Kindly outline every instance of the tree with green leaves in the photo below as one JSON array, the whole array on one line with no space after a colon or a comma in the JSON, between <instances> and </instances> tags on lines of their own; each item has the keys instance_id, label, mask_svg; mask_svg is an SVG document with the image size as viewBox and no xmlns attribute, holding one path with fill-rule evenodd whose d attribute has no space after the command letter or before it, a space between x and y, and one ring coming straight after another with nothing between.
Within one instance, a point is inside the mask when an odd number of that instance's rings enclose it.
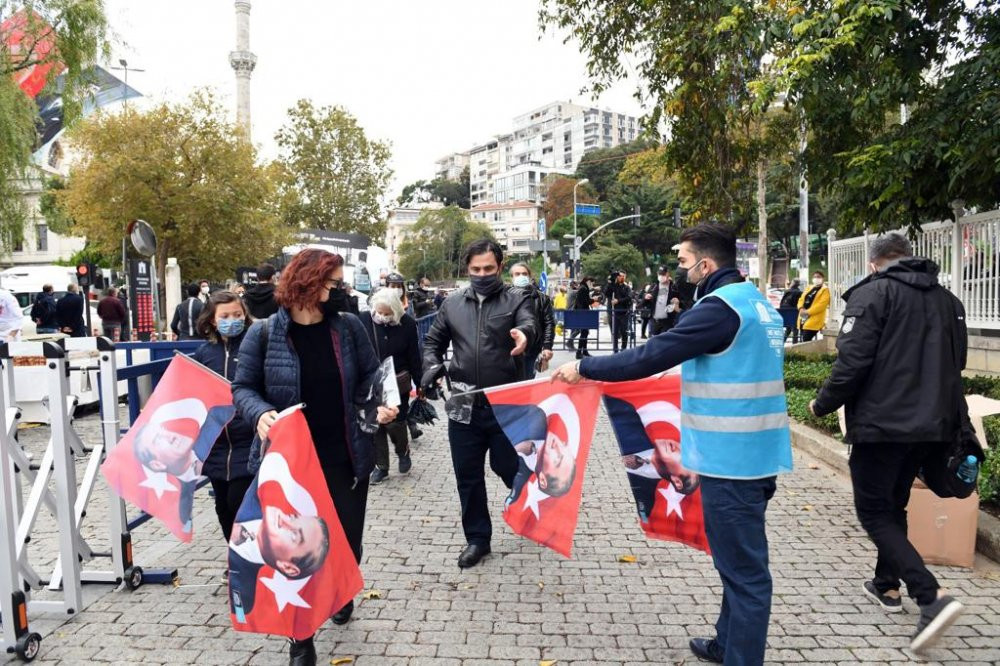
<instances>
[{"instance_id":1,"label":"tree with green leaves","mask_svg":"<svg viewBox=\"0 0 1000 666\"><path fill-rule=\"evenodd\" d=\"M451 180L440 176L431 181L419 180L405 186L396 201L399 206L415 205L434 201L439 202L446 206L454 205L464 209L470 209L470 195L469 170L466 165L458 180Z\"/></svg>"},{"instance_id":2,"label":"tree with green leaves","mask_svg":"<svg viewBox=\"0 0 1000 666\"><path fill-rule=\"evenodd\" d=\"M645 264L641 252L632 245L620 242L612 237L607 237L599 240L594 248L581 254L582 275L589 276L595 279L598 284L603 284L604 278L613 270L624 270L633 284L641 284L645 279Z\"/></svg>"},{"instance_id":3,"label":"tree with green leaves","mask_svg":"<svg viewBox=\"0 0 1000 666\"><path fill-rule=\"evenodd\" d=\"M614 184L628 157L656 146L656 142L648 139L637 139L637 140L613 147L594 150L585 154L580 161L576 169L575 175L576 179L588 179L590 188L600 200L605 200Z\"/></svg>"},{"instance_id":4,"label":"tree with green leaves","mask_svg":"<svg viewBox=\"0 0 1000 666\"><path fill-rule=\"evenodd\" d=\"M282 215L286 224L310 228L359 233L374 239L384 237L385 223L380 204L393 173L388 164L391 155L389 144L369 138L354 116L339 106L316 107L310 100L302 99L288 111L289 121L276 134L282 168L281 186L283 191Z\"/></svg>"},{"instance_id":5,"label":"tree with green leaves","mask_svg":"<svg viewBox=\"0 0 1000 666\"><path fill-rule=\"evenodd\" d=\"M28 179L37 177L30 166L32 151L36 148L38 111L34 101L23 91L18 82L28 76L39 77L46 88L51 88L57 76L62 75L61 94L65 125L71 123L79 114L82 99L89 83L89 65L109 52L104 4L101 0L35 0L27 3L0 0L0 97L0 248L11 249L22 237L27 211L24 205L22 191ZM19 39L13 39L15 32L20 34Z\"/></svg>"},{"instance_id":6,"label":"tree with green leaves","mask_svg":"<svg viewBox=\"0 0 1000 666\"><path fill-rule=\"evenodd\" d=\"M398 266L403 275L409 278L427 277L433 280L459 277L464 269L461 260L461 252L470 242L483 238L495 239L488 225L472 220L467 210L453 205L438 209L425 209L399 245L398 253L399 257Z\"/></svg>"},{"instance_id":7,"label":"tree with green leaves","mask_svg":"<svg viewBox=\"0 0 1000 666\"><path fill-rule=\"evenodd\" d=\"M84 120L71 130L70 138L78 155L64 189L54 190L56 203L73 222L72 233L86 237L93 250L108 255L119 254L126 223L136 218L147 221L157 234L156 260L161 286L167 257L177 257L184 276L220 280L230 276L236 266L253 265L279 252L291 239L293 232L278 219L275 186L267 168L258 164L255 149L228 119L228 112L208 93L197 93L184 103L159 105L141 112L132 108L116 114L98 113Z\"/></svg>"}]
</instances>

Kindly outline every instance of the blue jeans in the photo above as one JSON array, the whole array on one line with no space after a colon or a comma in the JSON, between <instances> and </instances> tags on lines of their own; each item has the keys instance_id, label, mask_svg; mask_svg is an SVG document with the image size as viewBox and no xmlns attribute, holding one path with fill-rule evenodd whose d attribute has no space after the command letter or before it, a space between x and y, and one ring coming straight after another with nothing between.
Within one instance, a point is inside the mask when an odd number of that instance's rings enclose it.
<instances>
[{"instance_id":1,"label":"blue jeans","mask_svg":"<svg viewBox=\"0 0 1000 666\"><path fill-rule=\"evenodd\" d=\"M524 380L530 380L535 378L536 374L536 362L540 353L531 354L526 352L523 356L524 369L523 370Z\"/></svg>"},{"instance_id":2,"label":"blue jeans","mask_svg":"<svg viewBox=\"0 0 1000 666\"><path fill-rule=\"evenodd\" d=\"M705 527L715 566L723 582L723 596L720 613L716 626L716 639L724 650L726 666L760 665L764 663L772 595L772 579L769 571L767 539L765 529L765 514L768 502L776 490L775 477L753 480L742 480L702 477L701 484Z\"/></svg>"},{"instance_id":3,"label":"blue jeans","mask_svg":"<svg viewBox=\"0 0 1000 666\"><path fill-rule=\"evenodd\" d=\"M461 507L462 524L467 543L488 546L491 540L492 530L486 487L484 466L487 453L489 453L491 470L499 476L507 487L511 488L518 469L518 457L512 445L497 422L490 406L473 406L471 423L464 424L448 419L449 441Z\"/></svg>"}]
</instances>

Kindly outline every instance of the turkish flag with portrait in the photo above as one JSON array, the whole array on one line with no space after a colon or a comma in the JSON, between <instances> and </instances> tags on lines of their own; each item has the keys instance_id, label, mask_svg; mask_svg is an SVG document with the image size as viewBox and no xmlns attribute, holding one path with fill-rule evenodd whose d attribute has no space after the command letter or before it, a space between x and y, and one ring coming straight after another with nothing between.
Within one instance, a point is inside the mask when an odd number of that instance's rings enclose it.
<instances>
[{"instance_id":1,"label":"turkish flag with portrait","mask_svg":"<svg viewBox=\"0 0 1000 666\"><path fill-rule=\"evenodd\" d=\"M228 550L230 611L233 627L239 631L275 634L302 640L314 635L321 625L356 596L363 588L362 576L337 514L300 404L282 412L268 433L269 438L260 468L237 513Z\"/></svg>"},{"instance_id":2,"label":"turkish flag with portrait","mask_svg":"<svg viewBox=\"0 0 1000 666\"><path fill-rule=\"evenodd\" d=\"M194 494L201 476L201 468L213 446L235 413L229 382L189 357L179 354L173 358L138 417L101 465L101 471L115 493L161 521L174 535L188 543L193 537L192 517Z\"/></svg>"},{"instance_id":3,"label":"turkish flag with portrait","mask_svg":"<svg viewBox=\"0 0 1000 666\"><path fill-rule=\"evenodd\" d=\"M524 536L565 556L570 557L578 517L585 469L591 445L600 398L600 386L592 381L570 386L543 378L532 382L485 390L496 418L518 455L518 471L504 508L504 518L516 534Z\"/></svg>"},{"instance_id":4,"label":"turkish flag with portrait","mask_svg":"<svg viewBox=\"0 0 1000 666\"><path fill-rule=\"evenodd\" d=\"M679 542L710 553L705 530L699 476L681 466L681 377L677 374L662 374L634 381L602 384L605 405L622 454L622 459L636 504L640 525L647 537Z\"/></svg>"}]
</instances>

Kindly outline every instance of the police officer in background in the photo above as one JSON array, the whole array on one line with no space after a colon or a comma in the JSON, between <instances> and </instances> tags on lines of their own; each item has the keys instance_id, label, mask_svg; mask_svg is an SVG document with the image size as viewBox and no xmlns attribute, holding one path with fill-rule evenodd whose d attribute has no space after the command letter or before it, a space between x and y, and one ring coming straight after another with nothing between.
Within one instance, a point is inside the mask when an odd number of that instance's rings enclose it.
<instances>
[{"instance_id":1,"label":"police officer in background","mask_svg":"<svg viewBox=\"0 0 1000 666\"><path fill-rule=\"evenodd\" d=\"M629 321L633 299L632 291L626 282L627 274L623 271L612 271L605 289L605 296L613 340L613 352L619 352L619 346L623 350L628 349Z\"/></svg>"},{"instance_id":2,"label":"police officer in background","mask_svg":"<svg viewBox=\"0 0 1000 666\"><path fill-rule=\"evenodd\" d=\"M718 663L758 665L764 662L772 593L765 522L766 508L776 489L776 474L792 471L792 456L783 378L782 318L752 284L744 281L736 267L736 240L732 229L718 224L703 224L683 231L679 251L680 275L697 286L695 307L681 315L673 329L649 339L646 344L613 356L591 357L562 365L552 378L574 384L584 378L605 381L630 381L682 365L681 455L684 468L700 475L705 527L714 562L723 582L723 600L714 638L692 638L690 650L700 658Z\"/></svg>"},{"instance_id":3,"label":"police officer in background","mask_svg":"<svg viewBox=\"0 0 1000 666\"><path fill-rule=\"evenodd\" d=\"M458 558L459 568L473 567L491 551L492 528L486 490L484 463L489 452L491 469L511 488L518 469L518 455L497 422L489 402L482 393L472 391L521 380L519 359L530 346L536 334L534 315L531 304L524 294L509 288L502 282L503 251L495 241L484 239L470 243L462 257L471 285L445 299L424 341L423 356L424 376L420 385L425 391L434 389L443 368L444 356L450 345L452 350L448 373L455 390L466 395L451 397L446 405L449 441L461 507L461 519L467 545Z\"/></svg>"}]
</instances>

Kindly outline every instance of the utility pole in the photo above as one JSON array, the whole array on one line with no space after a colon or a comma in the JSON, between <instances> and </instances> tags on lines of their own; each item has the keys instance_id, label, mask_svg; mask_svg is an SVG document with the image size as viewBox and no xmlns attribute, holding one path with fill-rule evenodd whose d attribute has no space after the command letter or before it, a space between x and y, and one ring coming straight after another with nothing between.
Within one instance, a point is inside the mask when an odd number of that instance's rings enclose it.
<instances>
[{"instance_id":1,"label":"utility pole","mask_svg":"<svg viewBox=\"0 0 1000 666\"><path fill-rule=\"evenodd\" d=\"M143 73L147 70L131 67L130 68L125 58L120 58L119 61L120 67L110 67L110 69L118 71L124 71L123 83L124 85L124 92L123 96L124 102L124 107L128 109L128 72L130 71Z\"/></svg>"}]
</instances>

